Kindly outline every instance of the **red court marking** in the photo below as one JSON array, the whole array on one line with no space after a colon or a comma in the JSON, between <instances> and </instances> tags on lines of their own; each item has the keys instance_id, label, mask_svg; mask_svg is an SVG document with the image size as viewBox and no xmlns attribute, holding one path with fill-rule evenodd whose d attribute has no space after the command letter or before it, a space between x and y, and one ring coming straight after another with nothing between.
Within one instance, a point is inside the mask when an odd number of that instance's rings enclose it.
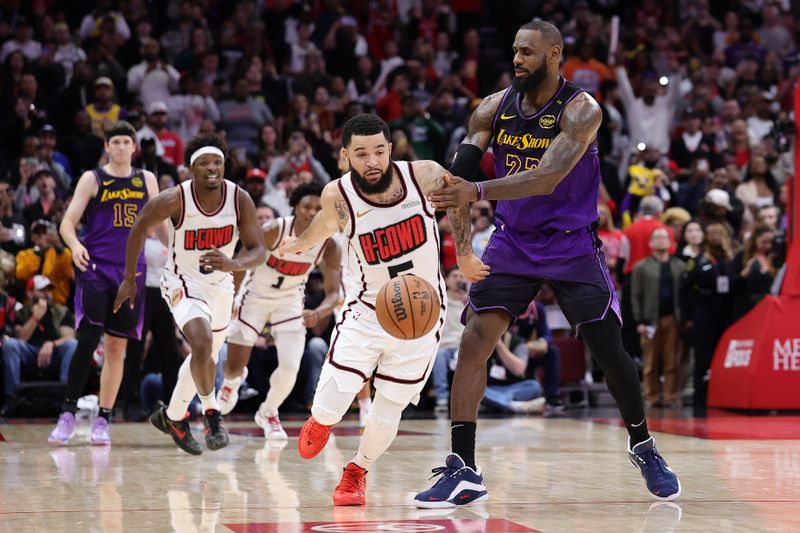
<instances>
[{"instance_id":1,"label":"red court marking","mask_svg":"<svg viewBox=\"0 0 800 533\"><path fill-rule=\"evenodd\" d=\"M7 440L4 437L2 433L0 433L0 442L4 442Z\"/></svg>"},{"instance_id":2,"label":"red court marking","mask_svg":"<svg viewBox=\"0 0 800 533\"><path fill-rule=\"evenodd\" d=\"M245 436L264 437L263 429L259 427L236 427L232 428L226 428L229 434L233 434ZM360 436L362 432L361 428L355 427L342 427L333 429L333 433L337 436L347 437L348 436ZM420 436L431 435L434 433L400 430L397 436ZM284 429L289 437L298 437L302 427L285 427Z\"/></svg>"},{"instance_id":3,"label":"red court marking","mask_svg":"<svg viewBox=\"0 0 800 533\"><path fill-rule=\"evenodd\" d=\"M538 530L503 519L455 519L449 520L433 519L431 520L396 520L345 522L341 521L328 522L272 523L224 524L228 528L237 533L315 533L319 532L336 533L372 533L381 531L402 532L430 532L453 533L468 531L478 533L521 533L538 532Z\"/></svg>"},{"instance_id":4,"label":"red court marking","mask_svg":"<svg viewBox=\"0 0 800 533\"><path fill-rule=\"evenodd\" d=\"M649 429L676 435L689 436L713 440L800 440L800 416L747 416L735 415L728 416L701 418L684 418L670 419L648 418L647 423ZM592 421L613 425L624 426L623 422L618 419L592 419Z\"/></svg>"}]
</instances>

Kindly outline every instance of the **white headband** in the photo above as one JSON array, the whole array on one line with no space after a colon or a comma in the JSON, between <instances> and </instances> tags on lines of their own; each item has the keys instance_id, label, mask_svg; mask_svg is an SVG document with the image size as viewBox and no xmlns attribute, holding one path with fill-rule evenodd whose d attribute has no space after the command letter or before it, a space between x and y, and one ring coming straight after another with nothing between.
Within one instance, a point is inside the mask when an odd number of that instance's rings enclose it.
<instances>
[{"instance_id":1,"label":"white headband","mask_svg":"<svg viewBox=\"0 0 800 533\"><path fill-rule=\"evenodd\" d=\"M224 155L222 151L218 148L213 146L203 146L192 154L190 158L190 166L192 166L197 159L202 156L211 154L216 155L220 157L224 160Z\"/></svg>"}]
</instances>

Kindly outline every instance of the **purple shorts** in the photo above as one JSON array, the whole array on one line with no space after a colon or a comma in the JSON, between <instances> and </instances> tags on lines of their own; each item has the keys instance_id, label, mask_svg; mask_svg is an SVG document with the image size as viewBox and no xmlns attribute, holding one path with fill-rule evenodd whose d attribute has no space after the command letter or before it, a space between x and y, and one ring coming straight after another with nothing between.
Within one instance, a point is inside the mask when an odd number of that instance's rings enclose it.
<instances>
[{"instance_id":1,"label":"purple shorts","mask_svg":"<svg viewBox=\"0 0 800 533\"><path fill-rule=\"evenodd\" d=\"M601 249L602 245L593 226L569 232L554 231L532 234L522 234L510 232L501 224L492 236L481 260L491 268L490 276L470 287L469 304L475 312L491 309L503 309L515 319L526 310L544 282L550 285L566 318L576 328L584 324L605 319L609 311L613 311L621 322L620 306Z\"/></svg>"},{"instance_id":2,"label":"purple shorts","mask_svg":"<svg viewBox=\"0 0 800 533\"><path fill-rule=\"evenodd\" d=\"M145 265L139 264L136 271L142 274L136 277L137 285L136 301L132 310L127 302L116 313L112 311L118 288L124 277L124 266L90 261L89 267L86 272L77 272L77 279L75 295L75 309L76 331L84 320L93 325L103 327L105 332L115 337L140 339L142 331L145 290Z\"/></svg>"}]
</instances>

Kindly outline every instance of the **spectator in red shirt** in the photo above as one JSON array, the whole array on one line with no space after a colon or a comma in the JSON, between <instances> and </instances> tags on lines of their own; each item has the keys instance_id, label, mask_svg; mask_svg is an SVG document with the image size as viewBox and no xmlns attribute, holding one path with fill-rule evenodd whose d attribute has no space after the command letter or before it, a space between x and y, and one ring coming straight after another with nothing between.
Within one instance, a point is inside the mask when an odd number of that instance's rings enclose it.
<instances>
[{"instance_id":1,"label":"spectator in red shirt","mask_svg":"<svg viewBox=\"0 0 800 533\"><path fill-rule=\"evenodd\" d=\"M183 163L183 157L184 145L182 140L179 135L167 129L167 117L168 109L166 104L161 101L151 103L148 109L148 124L158 138L163 148L164 152L162 157L164 161L172 165L177 165Z\"/></svg>"},{"instance_id":2,"label":"spectator in red shirt","mask_svg":"<svg viewBox=\"0 0 800 533\"><path fill-rule=\"evenodd\" d=\"M389 75L389 85L391 89L386 95L379 99L376 105L376 112L388 123L402 118L402 101L405 96L409 94L410 83L407 73L403 70L398 70Z\"/></svg>"},{"instance_id":3,"label":"spectator in red shirt","mask_svg":"<svg viewBox=\"0 0 800 533\"><path fill-rule=\"evenodd\" d=\"M660 220L664 206L662 200L655 196L647 196L641 201L636 219L623 233L622 257L626 259L623 272L626 276L632 272L635 265L641 260L651 255L649 243L653 230L657 228L666 228L670 237L670 254L674 253L676 249L675 235L672 229L664 225Z\"/></svg>"}]
</instances>

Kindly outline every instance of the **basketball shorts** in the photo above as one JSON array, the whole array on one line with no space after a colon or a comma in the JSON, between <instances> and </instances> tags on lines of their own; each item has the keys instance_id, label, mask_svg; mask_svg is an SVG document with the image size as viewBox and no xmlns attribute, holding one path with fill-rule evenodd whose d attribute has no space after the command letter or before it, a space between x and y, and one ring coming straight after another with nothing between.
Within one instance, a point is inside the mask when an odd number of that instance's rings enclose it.
<instances>
[{"instance_id":1,"label":"basketball shorts","mask_svg":"<svg viewBox=\"0 0 800 533\"><path fill-rule=\"evenodd\" d=\"M102 326L105 332L115 337L137 339L141 338L144 314L145 282L145 264L138 265L137 272L142 273L136 277L137 290L133 309L131 309L128 301L114 314L113 305L116 298L118 288L124 278L124 265L107 264L90 261L89 266L86 272L77 271L77 278L74 302L76 330L84 320L95 326Z\"/></svg>"},{"instance_id":2,"label":"basketball shorts","mask_svg":"<svg viewBox=\"0 0 800 533\"><path fill-rule=\"evenodd\" d=\"M339 390L355 395L375 373L374 387L390 400L404 405L418 402L420 393L430 375L439 344L446 310L442 312L436 327L422 338L411 340L402 340L391 336L381 328L374 310L359 301L353 301L346 305L344 311L333 332L330 348L317 385L318 392L329 379L334 379Z\"/></svg>"},{"instance_id":3,"label":"basketball shorts","mask_svg":"<svg viewBox=\"0 0 800 533\"><path fill-rule=\"evenodd\" d=\"M601 250L602 244L592 226L572 232L552 232L546 235L538 234L533 238L506 231L502 226L493 234L482 258L483 262L490 267L490 275L471 286L468 305L476 312L492 309L504 309L514 320L526 310L545 281L551 286L563 313L573 327L578 328L584 324L602 320L612 311L621 322L620 305Z\"/></svg>"},{"instance_id":4,"label":"basketball shorts","mask_svg":"<svg viewBox=\"0 0 800 533\"><path fill-rule=\"evenodd\" d=\"M280 335L281 332L302 329L305 333L305 327L302 322L303 304L302 295L292 295L288 298L274 299L263 298L247 291L237 298L238 310L228 330L228 341L234 344L252 347L266 324L270 324L273 336Z\"/></svg>"},{"instance_id":5,"label":"basketball shorts","mask_svg":"<svg viewBox=\"0 0 800 533\"><path fill-rule=\"evenodd\" d=\"M226 285L218 286L202 283L185 276L177 276L165 273L161 281L161 294L169 307L175 321L181 330L191 319L202 318L209 322L214 333L226 330L231 320L232 309L234 296L232 287Z\"/></svg>"}]
</instances>

